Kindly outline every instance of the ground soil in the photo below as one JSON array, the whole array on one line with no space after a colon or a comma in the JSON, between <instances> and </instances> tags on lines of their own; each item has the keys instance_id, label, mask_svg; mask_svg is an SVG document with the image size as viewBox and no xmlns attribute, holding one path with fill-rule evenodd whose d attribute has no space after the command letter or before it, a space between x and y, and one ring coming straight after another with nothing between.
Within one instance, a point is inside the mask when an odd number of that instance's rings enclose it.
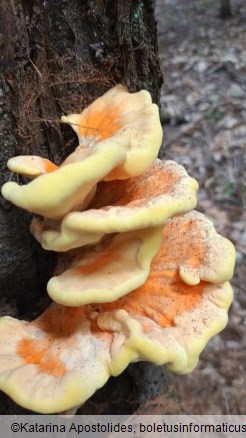
<instances>
[{"instance_id":1,"label":"ground soil","mask_svg":"<svg viewBox=\"0 0 246 438\"><path fill-rule=\"evenodd\" d=\"M174 389L177 393L177 400L182 412L188 414L246 414L246 288L245 284L246 272L246 113L246 5L244 1L232 0L232 18L223 21L219 16L219 1L205 0L194 0L190 2L183 2L179 0L157 0L157 15L159 31L159 51L164 71L165 83L162 89L161 100L161 114L165 135L161 156L165 159L172 159L185 166L189 174L197 179L200 187L197 209L212 219L218 232L228 238L235 244L237 251L237 262L232 283L235 295L234 302L230 310L228 326L222 333L210 341L201 356L196 370L186 376L179 376L174 379Z\"/></svg>"}]
</instances>

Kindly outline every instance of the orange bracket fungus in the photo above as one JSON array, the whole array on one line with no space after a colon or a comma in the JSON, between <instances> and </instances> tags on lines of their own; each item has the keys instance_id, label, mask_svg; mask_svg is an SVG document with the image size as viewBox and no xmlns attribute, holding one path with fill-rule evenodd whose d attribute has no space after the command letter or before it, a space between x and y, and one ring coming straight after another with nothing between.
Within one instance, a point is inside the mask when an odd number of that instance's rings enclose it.
<instances>
[{"instance_id":1,"label":"orange bracket fungus","mask_svg":"<svg viewBox=\"0 0 246 438\"><path fill-rule=\"evenodd\" d=\"M188 211L195 207L196 203L197 181L188 176L184 168L171 161L163 162L157 159L144 175L122 181L99 182L97 191L86 210L68 213L61 221L51 224L45 220L35 219L32 225L32 230L36 238L41 244L43 248L60 252L99 241L104 235L113 233L126 232L139 229L162 226L169 217Z\"/></svg>"},{"instance_id":2,"label":"orange bracket fungus","mask_svg":"<svg viewBox=\"0 0 246 438\"><path fill-rule=\"evenodd\" d=\"M194 368L201 352L210 338L223 329L227 322L227 314L232 298L232 290L228 281L232 277L236 253L231 242L217 234L211 222L202 214L192 210L196 207L197 182L179 165L171 161L161 162L157 157L162 135L157 106L153 104L147 90L131 94L121 85L117 85L79 114L62 117L62 121L71 125L79 137L79 147L59 166L39 157L24 156L11 158L7 164L10 170L24 175L32 181L23 186L8 181L2 188L3 196L15 204L39 215L32 220L31 231L44 249L60 252L54 277L48 282L47 290L54 303L40 316L32 322L21 321L7 316L0 318L0 388L21 405L40 413L52 413L68 411L81 405L112 376L117 376L132 362L142 360L165 365L176 373L188 373Z\"/></svg>"},{"instance_id":3,"label":"orange bracket fungus","mask_svg":"<svg viewBox=\"0 0 246 438\"><path fill-rule=\"evenodd\" d=\"M62 117L62 121L70 124L78 134L80 144L75 151L58 168L47 160L43 160L36 157L19 157L10 159L7 166L13 171L35 179L27 185L21 186L14 182L5 183L1 191L4 197L18 206L34 213L54 219L60 219L70 211L80 209L86 206L86 202L95 192L97 182L102 180L123 179L138 175L145 171L153 162L157 156L162 138L162 134L157 105L153 104L149 93L145 90L132 94L128 93L125 87L118 85L99 98L80 114Z\"/></svg>"}]
</instances>

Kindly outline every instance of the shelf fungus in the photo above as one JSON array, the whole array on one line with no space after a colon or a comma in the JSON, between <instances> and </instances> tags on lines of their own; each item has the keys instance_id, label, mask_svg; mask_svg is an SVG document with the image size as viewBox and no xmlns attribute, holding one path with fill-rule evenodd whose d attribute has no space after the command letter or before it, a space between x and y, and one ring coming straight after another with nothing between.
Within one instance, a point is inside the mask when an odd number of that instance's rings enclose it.
<instances>
[{"instance_id":1,"label":"shelf fungus","mask_svg":"<svg viewBox=\"0 0 246 438\"><path fill-rule=\"evenodd\" d=\"M197 181L188 176L184 168L172 161L163 162L157 159L144 175L120 181L100 182L94 197L86 210L68 213L61 221L51 223L46 220L34 219L32 226L33 233L44 249L62 252L85 245L98 242L104 236L108 234L125 232L152 227L162 226L169 217L191 210L196 206L196 194L198 187Z\"/></svg>"},{"instance_id":2,"label":"shelf fungus","mask_svg":"<svg viewBox=\"0 0 246 438\"><path fill-rule=\"evenodd\" d=\"M192 371L202 350L210 338L223 329L227 321L227 313L232 297L232 290L227 280L231 277L234 254L230 243L217 235L201 214L189 213L178 218L170 219L164 227L162 243L158 252L152 261L150 273L145 283L123 297L111 303L97 303L76 307L71 307L53 304L37 319L32 322L21 321L8 317L0 318L0 387L18 403L37 412L48 413L64 411L83 404L111 375L118 376L132 361L147 360L157 364L166 364L173 372L184 373ZM191 286L183 281L180 274L180 266L186 262L190 269L200 273L201 280L199 284ZM221 257L221 265L215 268L210 237L214 237L218 244ZM185 232L187 227L196 229L200 238L193 242L193 231ZM222 265L226 266L226 254L222 250L228 247L230 252L227 269L221 269ZM210 230L206 237L203 234L204 227ZM169 250L172 241L171 253Z\"/></svg>"},{"instance_id":3,"label":"shelf fungus","mask_svg":"<svg viewBox=\"0 0 246 438\"><path fill-rule=\"evenodd\" d=\"M78 134L79 145L75 151L58 167L48 160L36 157L14 157L7 162L10 170L34 179L27 185L20 186L14 182L5 183L1 191L4 197L16 205L33 213L53 219L60 219L70 211L84 208L95 192L97 183L102 180L123 179L136 176L144 172L154 161L158 153L162 138L162 132L157 105L152 103L150 94L144 90L137 93L129 94L123 85L117 85L94 102L80 114L75 114L62 117L62 121L71 125Z\"/></svg>"},{"instance_id":4,"label":"shelf fungus","mask_svg":"<svg viewBox=\"0 0 246 438\"><path fill-rule=\"evenodd\" d=\"M54 413L68 411L81 405L112 376L118 376L131 362L143 360L165 365L176 373L191 372L208 340L224 328L227 322L227 314L232 298L232 290L228 281L232 277L236 253L231 242L217 234L211 222L202 214L195 211L198 184L182 167L171 161L161 162L157 157L162 135L157 108L146 91L130 94L123 86L118 85L99 98L80 114L74 114L61 119L70 124L77 133L80 145L60 166L39 157L16 157L9 160L8 168L32 180L22 187L10 181L1 188L3 196L17 205L39 215L32 220L31 231L44 249L59 251L58 264L54 276L48 283L47 290L54 302L42 315L32 322L22 321L7 316L0 318L0 388L22 406L40 413Z\"/></svg>"},{"instance_id":5,"label":"shelf fungus","mask_svg":"<svg viewBox=\"0 0 246 438\"><path fill-rule=\"evenodd\" d=\"M113 168L111 172L105 176L104 180L123 179L135 176L144 173L154 161L158 154L162 138L162 129L159 117L159 111L157 105L152 103L151 95L146 90L142 90L136 93L129 93L124 85L117 85L97 99L87 108L81 114L72 114L68 116L63 116L61 120L71 126L78 136L80 145L81 143L85 147L91 147L95 144L102 142L107 142L110 138L113 143L122 145L126 154L126 159L120 166ZM64 162L66 163L77 159L78 149Z\"/></svg>"}]
</instances>

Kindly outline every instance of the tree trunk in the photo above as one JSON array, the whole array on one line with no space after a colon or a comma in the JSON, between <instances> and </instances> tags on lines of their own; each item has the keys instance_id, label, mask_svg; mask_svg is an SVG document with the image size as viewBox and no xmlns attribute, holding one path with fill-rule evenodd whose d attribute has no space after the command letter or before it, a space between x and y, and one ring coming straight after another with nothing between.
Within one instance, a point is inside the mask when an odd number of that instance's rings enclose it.
<instances>
[{"instance_id":1,"label":"tree trunk","mask_svg":"<svg viewBox=\"0 0 246 438\"><path fill-rule=\"evenodd\" d=\"M154 0L10 0L2 0L0 7L0 37L1 59L0 82L0 124L1 142L0 155L1 161L0 184L17 177L6 170L6 161L13 156L23 154L34 154L49 158L58 164L75 148L77 141L70 128L59 123L60 115L80 111L88 104L116 83L125 83L131 92L144 88L149 90L155 102L158 102L162 76L157 53L157 43L156 24L154 14ZM31 236L29 229L30 215L0 198L0 249L1 253L0 278L0 295L1 315L10 314L14 316L31 319L47 306L46 285L52 274L56 260L55 254L41 249ZM2 394L0 400L0 413L8 414L25 412Z\"/></svg>"},{"instance_id":2,"label":"tree trunk","mask_svg":"<svg viewBox=\"0 0 246 438\"><path fill-rule=\"evenodd\" d=\"M231 17L231 7L230 0L221 0L220 11L220 17L224 19Z\"/></svg>"}]
</instances>

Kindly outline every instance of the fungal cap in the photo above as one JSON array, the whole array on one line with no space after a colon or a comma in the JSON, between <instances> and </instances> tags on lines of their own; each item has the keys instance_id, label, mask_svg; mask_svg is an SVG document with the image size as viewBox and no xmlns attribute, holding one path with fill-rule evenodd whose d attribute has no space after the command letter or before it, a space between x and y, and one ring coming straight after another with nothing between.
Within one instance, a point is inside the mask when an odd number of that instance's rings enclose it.
<instances>
[{"instance_id":1,"label":"fungal cap","mask_svg":"<svg viewBox=\"0 0 246 438\"><path fill-rule=\"evenodd\" d=\"M107 180L118 179L123 179L138 175L144 172L153 162L158 154L162 139L162 128L160 122L158 109L157 105L152 103L150 94L145 90L135 93L129 93L125 87L121 85L117 85L97 99L80 114L71 114L67 116L62 116L62 122L70 124L78 136L80 144L84 147L91 147L99 142L107 140L111 138L114 142L123 141L124 146L126 153L126 161L114 169L103 179ZM69 160L73 159L73 154L67 159Z\"/></svg>"},{"instance_id":2,"label":"fungal cap","mask_svg":"<svg viewBox=\"0 0 246 438\"><path fill-rule=\"evenodd\" d=\"M149 274L150 266L151 261L158 251L160 246L162 234L162 227L134 231L120 234L112 238L101 244L80 252L73 258L70 267L61 274L50 279L47 288L50 297L57 303L69 306L80 306L89 303L111 302L128 293L135 289L144 283ZM64 263L61 268L64 270Z\"/></svg>"},{"instance_id":3,"label":"fungal cap","mask_svg":"<svg viewBox=\"0 0 246 438\"><path fill-rule=\"evenodd\" d=\"M29 178L34 178L42 174L52 172L58 168L54 163L47 159L42 158L38 156L18 156L12 158L8 160L7 167L13 172L20 174Z\"/></svg>"},{"instance_id":4,"label":"fungal cap","mask_svg":"<svg viewBox=\"0 0 246 438\"><path fill-rule=\"evenodd\" d=\"M192 371L202 350L210 338L223 329L227 321L227 311L232 298L232 292L228 282L221 285L214 285L203 288L202 296L199 306L176 315L173 326L161 326L148 316L130 313L122 309L101 312L99 316L95 306L93 328L93 307L75 308L52 305L35 321L31 323L8 317L0 318L1 337L0 342L0 388L17 403L30 410L44 414L62 412L81 405L99 388L104 385L110 376L120 374L131 362L141 360L150 361L158 365L165 364L174 372L183 373Z\"/></svg>"},{"instance_id":5,"label":"fungal cap","mask_svg":"<svg viewBox=\"0 0 246 438\"><path fill-rule=\"evenodd\" d=\"M0 388L16 402L22 406L33 411L46 414L51 413L63 412L80 405L93 394L97 387L103 386L109 377L107 366L110 357L109 350L111 335L102 334L100 338L91 334L88 323L81 309L72 313L69 308L51 306L39 319L31 323L8 317L4 317L0 319L1 336L0 341L0 349L2 353L0 359ZM57 325L59 329L54 327L54 320Z\"/></svg>"},{"instance_id":6,"label":"fungal cap","mask_svg":"<svg viewBox=\"0 0 246 438\"><path fill-rule=\"evenodd\" d=\"M191 286L182 281L179 273L180 257L177 251L168 254L169 241L163 238L160 249L152 261L150 274L144 284L125 296L111 303L98 303L77 307L69 307L53 304L36 320L30 323L7 317L0 318L0 389L6 392L18 403L27 408L43 413L61 412L84 403L94 391L105 383L110 375L119 375L132 361L147 360L157 364L165 364L173 371L179 373L190 372L196 365L199 355L209 339L224 328L227 322L227 314L232 298L232 291L228 282L220 283L210 283L201 279L199 284ZM171 227L172 218L166 226L174 246L179 241L182 249L189 239L189 232L184 234L184 223ZM198 239L191 250L200 252L201 241ZM200 273L204 262L199 258L196 268ZM199 220L194 226L203 229L203 221ZM197 215L185 219L196 221Z\"/></svg>"},{"instance_id":7,"label":"fungal cap","mask_svg":"<svg viewBox=\"0 0 246 438\"><path fill-rule=\"evenodd\" d=\"M84 150L80 160L63 166L52 172L40 176L36 178L27 185L20 186L14 182L8 182L2 186L2 195L14 204L31 212L54 219L60 219L68 212L76 208L83 209L84 203L88 196L95 188L97 183L113 168L125 159L125 151L117 145L107 141L107 145L97 145L92 149Z\"/></svg>"},{"instance_id":8,"label":"fungal cap","mask_svg":"<svg viewBox=\"0 0 246 438\"><path fill-rule=\"evenodd\" d=\"M230 284L225 280L231 276L231 267L235 262L230 254L231 248L224 239L223 247L228 253L223 255L223 260L212 268L206 261L206 253L209 259L214 248L210 246L209 237L202 240L198 237L208 225L208 221L202 214L192 212L179 217L170 219L164 227L162 243L159 251L152 261L150 275L142 286L114 302L99 305L97 323L103 331L112 330L117 312L124 311L125 316L122 320L122 332L128 333L124 346L131 350L133 354L132 360L147 360L159 364L166 364L169 368L178 373L186 373L191 371L196 365L199 355L210 338L219 332L225 327L228 317L227 313L232 300L232 290ZM200 281L195 285L191 285L184 282L180 274L180 266L187 261L189 268L195 260L196 275L200 275ZM111 372L116 375L124 362L124 357L120 360L115 352L117 359L111 363ZM190 238L193 226L198 238L191 244ZM219 236L214 233L215 242L220 246ZM204 245L204 254L200 249ZM185 248L188 252L185 260Z\"/></svg>"},{"instance_id":9,"label":"fungal cap","mask_svg":"<svg viewBox=\"0 0 246 438\"><path fill-rule=\"evenodd\" d=\"M211 221L204 215L196 211L193 211L168 220L165 226L163 234L163 238L169 251L167 256L171 260L175 255L177 266L181 278L186 284L193 285L199 284L201 280L216 283L220 283L230 280L233 274L236 255L235 248L231 242L217 233ZM183 234L182 246L179 239L174 239L173 235L181 236Z\"/></svg>"},{"instance_id":10,"label":"fungal cap","mask_svg":"<svg viewBox=\"0 0 246 438\"><path fill-rule=\"evenodd\" d=\"M224 329L228 321L228 312L233 296L232 289L229 283L218 284L211 284L207 285L203 283L198 286L189 287L193 290L194 298L190 289L186 305L182 292L185 294L188 289L186 285L182 288L181 297L175 294L175 284L170 285L170 295L160 300L155 305L154 294L149 301L144 294L141 303L137 300L127 306L128 296L124 297L125 303L122 303L122 299L115 303L116 307L104 305L105 312L100 313L97 319L98 326L104 331L115 329L120 334L125 334L123 342L119 337L111 347L114 354L110 363L110 373L115 376L119 374L132 362L142 360L151 362L157 365L165 365L172 371L178 374L185 374L191 372L197 364L198 358L210 339ZM166 303L168 309L160 308L160 302L164 307ZM170 300L174 300L173 309L170 305ZM144 311L143 300L146 299L146 307ZM121 318L119 323L119 312L121 312ZM196 303L196 294L199 296ZM141 309L136 310L139 304Z\"/></svg>"},{"instance_id":11,"label":"fungal cap","mask_svg":"<svg viewBox=\"0 0 246 438\"><path fill-rule=\"evenodd\" d=\"M65 251L84 245L97 242L106 234L126 232L146 228L163 226L167 219L173 216L191 210L196 204L197 181L188 176L184 168L171 161L163 162L157 159L144 175L123 181L101 182L95 195L87 210L82 212L72 212L66 215L58 228L44 228L41 224L34 226L34 234L45 250Z\"/></svg>"}]
</instances>

